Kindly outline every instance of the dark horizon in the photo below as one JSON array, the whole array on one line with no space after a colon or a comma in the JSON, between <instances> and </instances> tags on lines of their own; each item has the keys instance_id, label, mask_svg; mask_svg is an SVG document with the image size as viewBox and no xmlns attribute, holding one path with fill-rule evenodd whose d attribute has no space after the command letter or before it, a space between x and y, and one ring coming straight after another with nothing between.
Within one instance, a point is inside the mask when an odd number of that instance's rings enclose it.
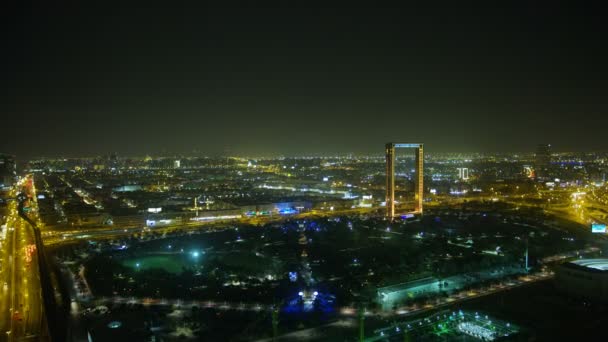
<instances>
[{"instance_id":1,"label":"dark horizon","mask_svg":"<svg viewBox=\"0 0 608 342\"><path fill-rule=\"evenodd\" d=\"M181 9L148 3L148 8L43 4L8 12L9 35L2 64L8 67L3 82L4 141L0 149L21 159L36 157L104 155L188 154L195 150L204 155L380 154L386 141L424 142L429 152L484 152L533 151L538 143L552 143L555 151L608 151L608 139L602 139L608 122L605 81L608 77L603 11L588 6L555 4L551 7L536 5L477 8L390 8L344 7L327 8L234 6Z\"/></svg>"}]
</instances>

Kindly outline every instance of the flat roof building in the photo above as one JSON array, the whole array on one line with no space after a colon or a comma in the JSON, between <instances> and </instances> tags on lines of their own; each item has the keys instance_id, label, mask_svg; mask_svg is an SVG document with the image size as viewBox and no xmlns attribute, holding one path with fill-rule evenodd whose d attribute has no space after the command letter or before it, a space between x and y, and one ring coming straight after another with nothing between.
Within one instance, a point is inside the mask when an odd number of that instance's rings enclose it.
<instances>
[{"instance_id":1,"label":"flat roof building","mask_svg":"<svg viewBox=\"0 0 608 342\"><path fill-rule=\"evenodd\" d=\"M574 296L604 302L608 302L608 258L600 258L596 259L582 259L570 262L560 265L556 271L556 275L555 280L557 289Z\"/></svg>"}]
</instances>

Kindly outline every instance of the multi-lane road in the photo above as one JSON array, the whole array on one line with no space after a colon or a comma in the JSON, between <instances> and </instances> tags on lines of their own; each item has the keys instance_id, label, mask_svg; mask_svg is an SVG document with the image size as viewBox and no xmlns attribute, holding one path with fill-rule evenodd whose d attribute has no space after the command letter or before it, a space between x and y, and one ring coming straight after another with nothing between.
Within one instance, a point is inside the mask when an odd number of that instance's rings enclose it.
<instances>
[{"instance_id":1,"label":"multi-lane road","mask_svg":"<svg viewBox=\"0 0 608 342\"><path fill-rule=\"evenodd\" d=\"M2 231L0 258L0 341L43 341L48 339L42 296L38 264L38 257L36 252L34 232L29 223L18 214L17 189L13 189L10 194L11 200L8 206L8 217ZM29 207L32 213L32 218L36 220L36 214L35 200L30 200ZM21 182L18 187L25 186Z\"/></svg>"}]
</instances>

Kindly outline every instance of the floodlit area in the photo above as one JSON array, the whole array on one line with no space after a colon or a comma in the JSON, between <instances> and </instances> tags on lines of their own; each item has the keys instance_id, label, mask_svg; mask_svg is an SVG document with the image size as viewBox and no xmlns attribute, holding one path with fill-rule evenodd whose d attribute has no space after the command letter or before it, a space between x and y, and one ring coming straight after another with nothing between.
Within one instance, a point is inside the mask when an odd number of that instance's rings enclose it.
<instances>
[{"instance_id":1,"label":"floodlit area","mask_svg":"<svg viewBox=\"0 0 608 342\"><path fill-rule=\"evenodd\" d=\"M498 320L484 313L465 311L460 310L454 311L445 310L423 318L414 320L395 323L391 326L376 330L373 335L365 340L369 342L374 341L400 341L407 339L414 341L444 341L448 340L467 341L486 341L505 340L516 337L520 330L518 326L506 321Z\"/></svg>"},{"instance_id":2,"label":"floodlit area","mask_svg":"<svg viewBox=\"0 0 608 342\"><path fill-rule=\"evenodd\" d=\"M576 260L572 261L573 264L587 268L593 269L601 271L608 271L608 259L604 258L602 259L588 259Z\"/></svg>"}]
</instances>

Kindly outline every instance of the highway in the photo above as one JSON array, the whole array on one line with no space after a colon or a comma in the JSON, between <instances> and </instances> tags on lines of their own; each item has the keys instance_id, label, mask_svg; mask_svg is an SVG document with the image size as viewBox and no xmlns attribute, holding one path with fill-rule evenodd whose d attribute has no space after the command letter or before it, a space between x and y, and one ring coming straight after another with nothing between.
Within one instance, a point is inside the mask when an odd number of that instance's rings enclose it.
<instances>
[{"instance_id":1,"label":"highway","mask_svg":"<svg viewBox=\"0 0 608 342\"><path fill-rule=\"evenodd\" d=\"M49 340L46 325L38 267L38 257L36 252L34 231L28 222L19 216L17 199L8 202L8 216L1 243L1 276L0 309L0 341L44 341ZM28 204L32 219L37 221L35 200L30 200ZM16 198L19 191L13 189L10 194L11 198ZM19 190L25 187L25 178L18 185Z\"/></svg>"},{"instance_id":2,"label":"highway","mask_svg":"<svg viewBox=\"0 0 608 342\"><path fill-rule=\"evenodd\" d=\"M80 240L106 240L117 239L136 234L144 235L148 233L161 234L166 234L178 232L196 231L208 227L210 231L225 229L226 225L237 224L262 225L273 222L279 222L292 219L311 219L344 215L364 215L377 212L379 208L359 208L355 209L349 209L326 212L315 211L302 213L293 215L281 215L250 217L243 217L235 219L200 221L194 221L151 228L145 227L141 225L125 227L124 226L118 227L113 226L107 227L82 228L77 230L46 230L41 233L45 246L68 243Z\"/></svg>"}]
</instances>

